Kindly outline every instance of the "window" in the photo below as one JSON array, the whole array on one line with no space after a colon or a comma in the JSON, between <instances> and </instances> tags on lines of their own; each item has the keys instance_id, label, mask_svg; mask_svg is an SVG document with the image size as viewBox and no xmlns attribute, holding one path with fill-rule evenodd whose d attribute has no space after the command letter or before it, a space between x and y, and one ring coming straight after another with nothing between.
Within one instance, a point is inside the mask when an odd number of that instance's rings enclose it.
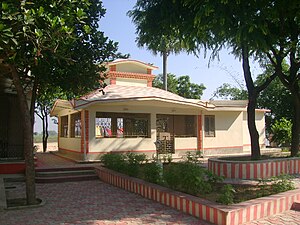
<instances>
[{"instance_id":1,"label":"window","mask_svg":"<svg viewBox=\"0 0 300 225\"><path fill-rule=\"evenodd\" d=\"M126 137L150 137L150 114L143 114L135 113L137 114L123 113L107 113L97 112L96 115L96 122L95 120L96 128L95 126L96 132L96 138L109 137L121 138Z\"/></svg>"},{"instance_id":2,"label":"window","mask_svg":"<svg viewBox=\"0 0 300 225\"><path fill-rule=\"evenodd\" d=\"M81 137L81 112L77 112L79 113L72 114L71 117L71 137Z\"/></svg>"},{"instance_id":3,"label":"window","mask_svg":"<svg viewBox=\"0 0 300 225\"><path fill-rule=\"evenodd\" d=\"M215 137L215 116L213 115L205 115L205 136L208 137Z\"/></svg>"},{"instance_id":4,"label":"window","mask_svg":"<svg viewBox=\"0 0 300 225\"><path fill-rule=\"evenodd\" d=\"M61 121L60 132L61 130L60 136L63 137L68 137L68 116L63 116L61 117Z\"/></svg>"},{"instance_id":5,"label":"window","mask_svg":"<svg viewBox=\"0 0 300 225\"><path fill-rule=\"evenodd\" d=\"M157 115L157 129L158 133L162 132L166 132L170 133L176 137L197 137L197 127L196 116L190 115L159 115L161 114Z\"/></svg>"}]
</instances>

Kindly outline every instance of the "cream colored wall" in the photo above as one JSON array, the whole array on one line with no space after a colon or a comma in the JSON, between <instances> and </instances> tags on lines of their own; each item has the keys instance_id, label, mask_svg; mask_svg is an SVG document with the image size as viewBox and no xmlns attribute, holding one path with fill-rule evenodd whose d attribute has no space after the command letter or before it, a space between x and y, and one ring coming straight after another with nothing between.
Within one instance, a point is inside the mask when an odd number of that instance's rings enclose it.
<instances>
[{"instance_id":1,"label":"cream colored wall","mask_svg":"<svg viewBox=\"0 0 300 225\"><path fill-rule=\"evenodd\" d=\"M121 64L117 64L116 67L116 71L121 72L140 73L147 74L147 70L146 68L139 65L138 65L131 63L123 63Z\"/></svg>"},{"instance_id":2,"label":"cream colored wall","mask_svg":"<svg viewBox=\"0 0 300 225\"><path fill-rule=\"evenodd\" d=\"M80 152L81 150L81 139L79 138L68 138L60 137L59 144L59 146L57 147L62 148L68 150L77 151L75 152Z\"/></svg>"},{"instance_id":3,"label":"cream colored wall","mask_svg":"<svg viewBox=\"0 0 300 225\"><path fill-rule=\"evenodd\" d=\"M139 79L123 78L116 78L116 85L129 86L138 86L147 87L147 80Z\"/></svg>"},{"instance_id":4,"label":"cream colored wall","mask_svg":"<svg viewBox=\"0 0 300 225\"><path fill-rule=\"evenodd\" d=\"M175 113L173 108L166 108L150 107L149 104L146 106L116 106L112 105L108 106L100 105L102 106L92 106L88 108L90 117L89 124L90 129L89 136L89 152L101 152L120 151L143 150L145 151L150 150L154 151L156 148L154 143L156 140L156 114L174 114L197 115L196 110L176 109ZM151 113L151 138L95 138L95 122L96 112L106 112L129 113ZM192 148L197 148L197 138L187 138L185 142L182 140L179 145L179 141L176 141L175 148L181 149Z\"/></svg>"},{"instance_id":5,"label":"cream colored wall","mask_svg":"<svg viewBox=\"0 0 300 225\"><path fill-rule=\"evenodd\" d=\"M259 134L259 141L260 145L264 147L265 145L265 121L264 112L256 111L256 115L255 117L257 130ZM247 112L243 112L243 140L244 150L250 150L251 140L250 141L250 136L248 128L247 119Z\"/></svg>"},{"instance_id":6,"label":"cream colored wall","mask_svg":"<svg viewBox=\"0 0 300 225\"><path fill-rule=\"evenodd\" d=\"M185 150L185 149L187 150L196 149L197 147L197 137L189 137L185 138L175 138L175 147L176 149Z\"/></svg>"},{"instance_id":7,"label":"cream colored wall","mask_svg":"<svg viewBox=\"0 0 300 225\"><path fill-rule=\"evenodd\" d=\"M205 123L204 117L207 115L215 115L215 137L205 137L205 133L204 132L203 134L203 145L204 149L207 148L216 148L233 147L242 146L243 144L243 136L242 121L243 117L241 112L226 112L222 111L224 112L206 112L203 116L203 133L204 131Z\"/></svg>"},{"instance_id":8,"label":"cream colored wall","mask_svg":"<svg viewBox=\"0 0 300 225\"><path fill-rule=\"evenodd\" d=\"M78 112L79 111L65 109L60 112L59 119L59 124L58 128L59 130L59 134L61 134L61 128L60 123L61 125L60 117L63 116L68 116L68 137L58 137L59 139L58 148L62 148L68 150L79 152L81 151L81 138L71 138L71 114Z\"/></svg>"}]
</instances>

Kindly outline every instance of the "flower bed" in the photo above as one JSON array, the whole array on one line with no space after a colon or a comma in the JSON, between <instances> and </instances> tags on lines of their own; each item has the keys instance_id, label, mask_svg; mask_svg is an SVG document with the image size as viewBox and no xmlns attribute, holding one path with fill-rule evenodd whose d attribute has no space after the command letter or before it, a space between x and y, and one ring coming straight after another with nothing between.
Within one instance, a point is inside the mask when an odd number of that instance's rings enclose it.
<instances>
[{"instance_id":1,"label":"flower bed","mask_svg":"<svg viewBox=\"0 0 300 225\"><path fill-rule=\"evenodd\" d=\"M99 177L102 181L126 190L140 195L144 197L161 203L204 220L220 225L235 225L240 224L286 211L290 209L295 201L300 201L300 193L299 189L257 199L255 199L241 203L228 206L218 204L193 196L179 192L135 178L124 175L102 167L95 167L96 171Z\"/></svg>"},{"instance_id":2,"label":"flower bed","mask_svg":"<svg viewBox=\"0 0 300 225\"><path fill-rule=\"evenodd\" d=\"M300 158L276 158L267 160L251 161L242 161L230 160L220 158L216 159L208 159L208 169L215 174L219 176L224 176L225 178L238 179L263 179L281 175L282 174L295 174L300 173Z\"/></svg>"}]
</instances>

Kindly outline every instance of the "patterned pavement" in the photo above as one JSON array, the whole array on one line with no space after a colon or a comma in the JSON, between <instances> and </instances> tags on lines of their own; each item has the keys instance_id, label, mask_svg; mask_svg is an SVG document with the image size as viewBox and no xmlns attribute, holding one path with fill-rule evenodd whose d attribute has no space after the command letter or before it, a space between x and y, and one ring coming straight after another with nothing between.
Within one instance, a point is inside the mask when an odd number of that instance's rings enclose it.
<instances>
[{"instance_id":1,"label":"patterned pavement","mask_svg":"<svg viewBox=\"0 0 300 225\"><path fill-rule=\"evenodd\" d=\"M283 213L273 216L248 223L243 224L245 225L300 225L300 211L296 211L290 210Z\"/></svg>"},{"instance_id":2,"label":"patterned pavement","mask_svg":"<svg viewBox=\"0 0 300 225\"><path fill-rule=\"evenodd\" d=\"M47 225L62 224L60 225L75 224L101 224L110 225L114 224L118 225L133 224L190 224L208 225L209 224L198 219L157 203L99 181L83 181L79 182L72 182L49 184L37 184L37 196L46 201L45 205L37 208L13 210L0 211L0 225L36 225L40 224ZM23 197L25 192L24 188L24 184L20 183L15 189L11 189L8 194L8 198L17 197Z\"/></svg>"},{"instance_id":3,"label":"patterned pavement","mask_svg":"<svg viewBox=\"0 0 300 225\"><path fill-rule=\"evenodd\" d=\"M202 221L173 209L162 205L121 189L117 188L96 180L97 181L88 181L47 184L37 184L37 196L47 202L44 206L36 208L0 211L0 225L48 225L87 224L101 224L110 225L115 224L119 225L148 224L192 224L209 225L209 223ZM300 225L300 211L293 211L291 210L284 213L276 215L249 223L243 225ZM40 168L47 167L77 166L80 165L51 154L48 153L44 154L38 154L38 164ZM25 197L25 189L23 183L12 183L11 186L15 185L16 188L7 190L7 198ZM299 176L296 183L300 184L300 176Z\"/></svg>"}]
</instances>

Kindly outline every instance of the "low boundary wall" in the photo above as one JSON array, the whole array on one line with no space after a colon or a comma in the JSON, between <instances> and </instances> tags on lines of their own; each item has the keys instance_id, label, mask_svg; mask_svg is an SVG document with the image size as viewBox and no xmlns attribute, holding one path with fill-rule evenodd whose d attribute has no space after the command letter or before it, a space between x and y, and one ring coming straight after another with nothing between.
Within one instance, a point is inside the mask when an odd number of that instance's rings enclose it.
<instances>
[{"instance_id":1,"label":"low boundary wall","mask_svg":"<svg viewBox=\"0 0 300 225\"><path fill-rule=\"evenodd\" d=\"M268 178L279 175L284 174L295 174L300 172L300 158L284 158L267 160L251 161L233 161L222 159L223 158L216 159L210 158L212 159L208 159L208 169L215 174L219 176L224 176L225 178L238 179L253 179Z\"/></svg>"},{"instance_id":2,"label":"low boundary wall","mask_svg":"<svg viewBox=\"0 0 300 225\"><path fill-rule=\"evenodd\" d=\"M295 201L300 200L300 191L299 189L275 195L252 200L245 202L228 206L215 203L196 197L184 193L173 191L173 190L150 183L115 172L102 167L96 167L95 169L100 179L104 182L126 190L140 195L144 197L158 202L176 209L183 212L218 225L236 225L283 212L290 209Z\"/></svg>"}]
</instances>

